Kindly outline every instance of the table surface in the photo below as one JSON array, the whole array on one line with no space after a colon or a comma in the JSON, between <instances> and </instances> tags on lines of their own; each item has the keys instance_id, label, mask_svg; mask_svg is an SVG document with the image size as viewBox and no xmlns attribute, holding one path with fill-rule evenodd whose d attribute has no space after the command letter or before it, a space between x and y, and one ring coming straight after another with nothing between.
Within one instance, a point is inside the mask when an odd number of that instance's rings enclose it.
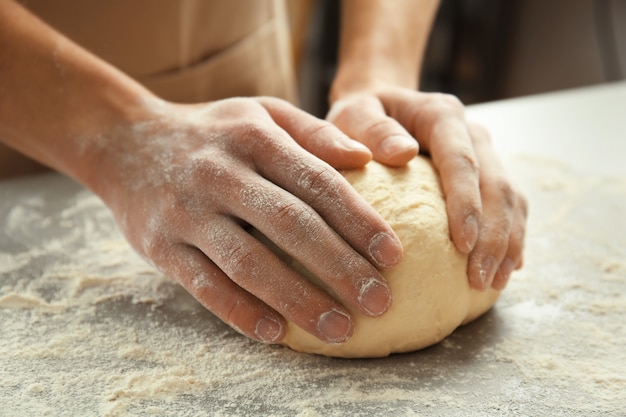
<instances>
[{"instance_id":1,"label":"table surface","mask_svg":"<svg viewBox=\"0 0 626 417\"><path fill-rule=\"evenodd\" d=\"M472 106L467 116L489 127L509 172L529 198L530 208L525 267L516 273L495 307L480 319L459 329L439 345L417 352L373 360L342 360L295 353L285 348L256 344L233 332L207 312L175 284L157 274L128 248L100 200L73 182L55 173L0 182L0 416L31 415L285 415L314 416L341 415L476 415L626 415L626 220L626 167L626 82Z\"/></svg>"}]
</instances>

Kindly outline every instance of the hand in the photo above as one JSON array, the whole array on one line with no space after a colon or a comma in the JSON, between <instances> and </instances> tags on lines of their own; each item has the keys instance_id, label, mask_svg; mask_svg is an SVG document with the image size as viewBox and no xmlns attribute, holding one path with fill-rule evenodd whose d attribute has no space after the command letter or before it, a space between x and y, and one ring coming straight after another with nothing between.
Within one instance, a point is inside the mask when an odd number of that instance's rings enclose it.
<instances>
[{"instance_id":1,"label":"hand","mask_svg":"<svg viewBox=\"0 0 626 417\"><path fill-rule=\"evenodd\" d=\"M400 243L392 230L334 168L358 168L371 159L371 153L363 146L351 140L328 122L315 118L278 99L266 98L238 98L200 105L158 104L159 109L141 122L119 129L106 140L106 145L93 147L100 163L96 170L102 178L96 190L112 210L122 230L134 248L167 275L177 280L207 308L235 329L255 340L272 343L280 341L285 333L288 319L325 342L340 343L348 339L354 329L350 314L343 304L351 306L370 316L382 315L388 308L392 299L389 288L377 269L396 266L402 255ZM247 231L248 226L254 227L318 277L337 295L338 301L291 269ZM317 158L313 153L327 160L330 165Z\"/></svg>"},{"instance_id":2,"label":"hand","mask_svg":"<svg viewBox=\"0 0 626 417\"><path fill-rule=\"evenodd\" d=\"M377 161L393 166L402 166L415 156L419 149L429 154L441 177L443 189L446 196L451 238L459 252L470 253L468 275L471 286L476 289L503 288L512 270L521 267L527 207L526 199L512 187L490 145L486 130L466 123L463 106L458 99L449 95L418 92L407 88L387 87L368 92L351 94L336 100L326 118L349 136L366 145Z\"/></svg>"},{"instance_id":3,"label":"hand","mask_svg":"<svg viewBox=\"0 0 626 417\"><path fill-rule=\"evenodd\" d=\"M483 210L480 222L480 230L477 242L470 254L468 265L468 274L473 288L484 289L491 287L500 290L504 289L513 270L521 268L523 263L523 250L528 207L526 198L514 187L508 178L503 167L493 149L489 134L483 127L469 122L468 127L473 144L479 168L479 180Z\"/></svg>"}]
</instances>

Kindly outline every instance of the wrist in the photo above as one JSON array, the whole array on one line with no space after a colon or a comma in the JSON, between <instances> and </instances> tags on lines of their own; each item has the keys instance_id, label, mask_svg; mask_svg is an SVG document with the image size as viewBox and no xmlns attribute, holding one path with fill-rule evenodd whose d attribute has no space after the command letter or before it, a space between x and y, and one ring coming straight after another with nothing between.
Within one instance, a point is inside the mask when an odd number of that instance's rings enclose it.
<instances>
[{"instance_id":1,"label":"wrist","mask_svg":"<svg viewBox=\"0 0 626 417\"><path fill-rule=\"evenodd\" d=\"M343 0L342 5L342 23L338 70L331 88L330 97L331 104L343 97L364 92L376 91L389 86L402 88L417 89L422 59L432 24L438 5L438 0L396 0L392 2L381 0Z\"/></svg>"},{"instance_id":2,"label":"wrist","mask_svg":"<svg viewBox=\"0 0 626 417\"><path fill-rule=\"evenodd\" d=\"M129 162L129 158L138 157L144 144L138 142L138 131L149 122L164 118L167 113L166 108L170 105L149 92L140 90L134 92L128 91L123 95L108 97L107 106L89 126L84 125L81 129L76 130L69 142L78 162L69 167L68 174L74 177L106 201L110 200L110 190L117 188L117 184L126 181L125 176L134 174L130 172L126 172L122 167Z\"/></svg>"},{"instance_id":3,"label":"wrist","mask_svg":"<svg viewBox=\"0 0 626 417\"><path fill-rule=\"evenodd\" d=\"M97 144L116 126L129 124L133 120L144 116L146 97L152 96L147 90L118 70L82 48L40 20L15 2L3 2L0 6L0 43L6 65L0 65L0 135L3 143L21 153L67 175L88 186L92 183L98 154Z\"/></svg>"}]
</instances>

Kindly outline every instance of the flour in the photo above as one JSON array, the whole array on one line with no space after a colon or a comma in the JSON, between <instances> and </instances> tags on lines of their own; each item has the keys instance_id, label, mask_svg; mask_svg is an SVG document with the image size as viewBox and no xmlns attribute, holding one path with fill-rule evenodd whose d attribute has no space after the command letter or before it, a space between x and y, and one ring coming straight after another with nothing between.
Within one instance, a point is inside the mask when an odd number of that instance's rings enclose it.
<instances>
[{"instance_id":1,"label":"flour","mask_svg":"<svg viewBox=\"0 0 626 417\"><path fill-rule=\"evenodd\" d=\"M523 158L508 161L509 170L519 179L530 200L531 213L524 270L515 273L495 308L480 320L459 329L440 344L418 352L374 360L340 360L296 353L286 348L259 344L240 336L206 311L176 283L161 275L130 249L101 201L72 182L53 175L0 183L0 404L0 416L52 415L57 416L226 416L243 415L306 416L573 415L625 416L626 368L626 332L626 288L624 220L626 187L625 180L588 178L544 160ZM198 274L193 285L203 286L206 279ZM554 177L559 187L543 186Z\"/></svg>"}]
</instances>

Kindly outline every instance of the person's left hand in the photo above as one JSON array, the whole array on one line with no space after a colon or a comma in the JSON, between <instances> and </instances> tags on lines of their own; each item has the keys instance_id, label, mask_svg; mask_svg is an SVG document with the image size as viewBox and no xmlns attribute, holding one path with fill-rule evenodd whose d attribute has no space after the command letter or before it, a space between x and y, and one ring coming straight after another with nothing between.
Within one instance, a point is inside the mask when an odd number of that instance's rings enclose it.
<instances>
[{"instance_id":1,"label":"person's left hand","mask_svg":"<svg viewBox=\"0 0 626 417\"><path fill-rule=\"evenodd\" d=\"M466 121L463 104L455 97L447 94L418 92L407 88L390 87L368 92L355 93L339 98L333 104L326 118L349 136L366 145L372 152L375 160L391 166L403 166L420 151L428 154L440 175L446 199L451 238L458 250L469 254L468 275L471 287L478 289L504 288L512 271L521 267L527 210L527 200L512 186L491 146L489 136L485 129Z\"/></svg>"}]
</instances>

